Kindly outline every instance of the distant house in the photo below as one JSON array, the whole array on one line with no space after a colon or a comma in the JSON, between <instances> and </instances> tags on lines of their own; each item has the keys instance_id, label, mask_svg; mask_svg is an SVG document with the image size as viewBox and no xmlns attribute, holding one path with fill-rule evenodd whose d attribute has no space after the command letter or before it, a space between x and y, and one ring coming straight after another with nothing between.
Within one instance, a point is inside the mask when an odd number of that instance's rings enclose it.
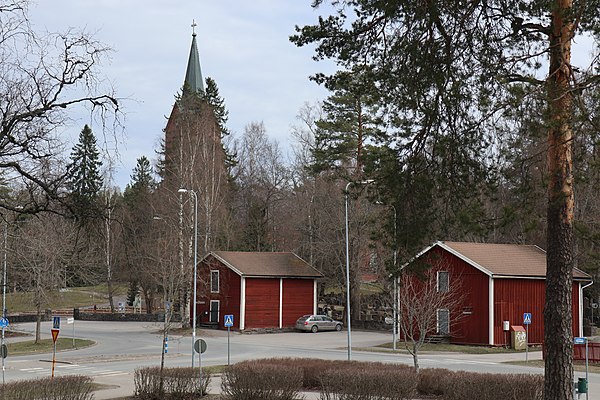
<instances>
[{"instance_id":1,"label":"distant house","mask_svg":"<svg viewBox=\"0 0 600 400\"><path fill-rule=\"evenodd\" d=\"M414 258L431 264L435 262L436 268L444 270L447 274L437 274L443 276L449 288L459 288L462 294L460 309L443 312L443 318L449 318L449 325L445 320L443 326L449 326L449 335L453 343L491 345L501 346L510 343L509 332L504 330L506 320L509 326L523 326L524 313L531 313L531 323L529 327L529 344L542 344L544 335L543 314L545 298L546 252L537 246L527 245L455 242L443 242L439 241L426 248ZM572 328L574 337L583 335L583 287L591 281L591 276L576 268L573 273L573 286L572 305L573 319Z\"/></svg>"},{"instance_id":2,"label":"distant house","mask_svg":"<svg viewBox=\"0 0 600 400\"><path fill-rule=\"evenodd\" d=\"M198 265L197 323L208 323L224 328L224 315L234 315L234 325L231 329L274 328L293 327L297 319L302 315L317 313L317 280L322 274L292 252L240 252L214 251L205 256Z\"/></svg>"}]
</instances>

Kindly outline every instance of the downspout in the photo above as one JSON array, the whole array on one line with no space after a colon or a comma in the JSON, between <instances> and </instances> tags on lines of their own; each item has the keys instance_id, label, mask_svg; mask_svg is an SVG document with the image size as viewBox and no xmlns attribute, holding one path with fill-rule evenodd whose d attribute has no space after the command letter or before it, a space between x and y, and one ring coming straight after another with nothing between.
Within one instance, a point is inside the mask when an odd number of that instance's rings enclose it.
<instances>
[{"instance_id":1,"label":"downspout","mask_svg":"<svg viewBox=\"0 0 600 400\"><path fill-rule=\"evenodd\" d=\"M580 288L579 293L579 305L578 309L579 317L579 336L583 336L583 290L588 287L594 284L593 279L591 282L581 287L581 283L579 284ZM593 325L593 320L592 323Z\"/></svg>"}]
</instances>

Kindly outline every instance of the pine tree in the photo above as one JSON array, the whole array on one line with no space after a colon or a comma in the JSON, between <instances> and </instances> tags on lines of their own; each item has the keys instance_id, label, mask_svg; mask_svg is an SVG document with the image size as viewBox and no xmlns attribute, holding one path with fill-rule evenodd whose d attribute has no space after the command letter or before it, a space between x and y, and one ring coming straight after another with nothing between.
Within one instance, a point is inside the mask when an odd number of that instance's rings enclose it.
<instances>
[{"instance_id":1,"label":"pine tree","mask_svg":"<svg viewBox=\"0 0 600 400\"><path fill-rule=\"evenodd\" d=\"M98 202L98 196L103 184L103 179L100 172L102 165L94 134L89 126L85 125L80 134L78 143L73 148L70 157L71 162L67 167L67 186L71 193L73 207L76 217L82 220L95 217L100 214L101 207Z\"/></svg>"},{"instance_id":2,"label":"pine tree","mask_svg":"<svg viewBox=\"0 0 600 400\"><path fill-rule=\"evenodd\" d=\"M148 200L147 198L153 191L156 185L155 181L152 175L152 169L151 164L147 157L143 156L138 159L131 176L131 183L127 185L124 194L125 200L130 206L137 200L145 199L144 201Z\"/></svg>"},{"instance_id":3,"label":"pine tree","mask_svg":"<svg viewBox=\"0 0 600 400\"><path fill-rule=\"evenodd\" d=\"M227 127L228 115L228 111L226 108L224 99L220 95L218 87L215 80L207 76L205 81L206 87L204 95L204 99L212 108L220 130L221 137L221 142L225 156L225 164L229 172L237 164L236 155L229 152L223 140L226 137L231 133Z\"/></svg>"}]
</instances>

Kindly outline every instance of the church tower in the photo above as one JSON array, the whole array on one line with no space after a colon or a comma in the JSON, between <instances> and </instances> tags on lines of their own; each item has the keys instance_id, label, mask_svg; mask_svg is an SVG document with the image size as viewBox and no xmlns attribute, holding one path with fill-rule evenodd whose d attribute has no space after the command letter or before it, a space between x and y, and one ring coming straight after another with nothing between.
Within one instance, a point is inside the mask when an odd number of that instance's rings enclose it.
<instances>
[{"instance_id":1,"label":"church tower","mask_svg":"<svg viewBox=\"0 0 600 400\"><path fill-rule=\"evenodd\" d=\"M181 188L194 190L198 197L198 206L202 231L199 231L199 253L204 254L212 249L217 224L224 205L224 200L228 183L225 153L221 139L222 133L213 108L207 100L197 44L197 34L193 31L191 44L183 86L175 101L165 129L164 158L161 187L166 195L174 199L179 198L177 191Z\"/></svg>"}]
</instances>

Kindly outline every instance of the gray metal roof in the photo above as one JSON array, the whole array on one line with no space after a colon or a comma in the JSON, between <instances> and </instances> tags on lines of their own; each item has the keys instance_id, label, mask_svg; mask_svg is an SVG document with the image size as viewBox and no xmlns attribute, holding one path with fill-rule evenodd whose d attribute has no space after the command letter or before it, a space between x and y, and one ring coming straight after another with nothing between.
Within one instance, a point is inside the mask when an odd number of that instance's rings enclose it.
<instances>
[{"instance_id":1,"label":"gray metal roof","mask_svg":"<svg viewBox=\"0 0 600 400\"><path fill-rule=\"evenodd\" d=\"M196 93L204 92L203 78L200 65L199 56L196 40L196 35L195 32L192 36L192 42L188 61L185 79L184 84L184 88L191 90Z\"/></svg>"}]
</instances>

